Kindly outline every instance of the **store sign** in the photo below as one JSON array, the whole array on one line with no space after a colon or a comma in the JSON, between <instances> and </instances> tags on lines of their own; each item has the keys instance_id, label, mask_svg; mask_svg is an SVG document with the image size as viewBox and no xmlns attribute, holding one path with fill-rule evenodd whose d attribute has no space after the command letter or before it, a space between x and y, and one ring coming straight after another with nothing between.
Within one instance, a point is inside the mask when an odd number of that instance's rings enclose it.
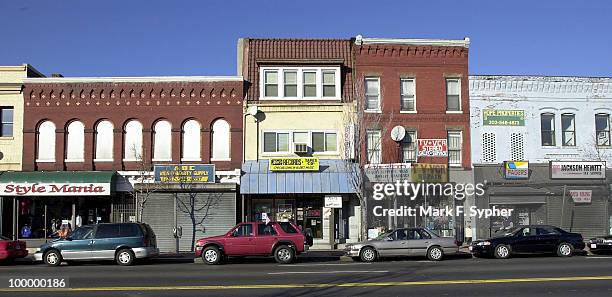
<instances>
[{"instance_id":1,"label":"store sign","mask_svg":"<svg viewBox=\"0 0 612 297\"><path fill-rule=\"evenodd\" d=\"M169 165L155 165L154 172L155 182L170 183L215 183L215 165L209 164L171 164Z\"/></svg>"},{"instance_id":2,"label":"store sign","mask_svg":"<svg viewBox=\"0 0 612 297\"><path fill-rule=\"evenodd\" d=\"M549 167L551 179L606 179L606 161L551 161Z\"/></svg>"},{"instance_id":3,"label":"store sign","mask_svg":"<svg viewBox=\"0 0 612 297\"><path fill-rule=\"evenodd\" d=\"M418 153L418 157L448 157L448 148L447 139L417 139Z\"/></svg>"},{"instance_id":4,"label":"store sign","mask_svg":"<svg viewBox=\"0 0 612 297\"><path fill-rule=\"evenodd\" d=\"M302 158L271 158L269 161L269 170L272 171L319 171L319 161L317 158L309 157L304 157Z\"/></svg>"},{"instance_id":5,"label":"store sign","mask_svg":"<svg viewBox=\"0 0 612 297\"><path fill-rule=\"evenodd\" d=\"M432 183L444 183L448 182L448 164L431 164L417 163L413 164L412 171L412 182L417 183L423 182Z\"/></svg>"},{"instance_id":6,"label":"store sign","mask_svg":"<svg viewBox=\"0 0 612 297\"><path fill-rule=\"evenodd\" d=\"M592 190L569 190L569 194L572 198L575 204L576 203L591 203L592 197Z\"/></svg>"},{"instance_id":7,"label":"store sign","mask_svg":"<svg viewBox=\"0 0 612 297\"><path fill-rule=\"evenodd\" d=\"M364 166L364 171L368 181L373 182L393 182L399 180L410 180L412 167L410 163L393 163L391 164L368 164Z\"/></svg>"},{"instance_id":8,"label":"store sign","mask_svg":"<svg viewBox=\"0 0 612 297\"><path fill-rule=\"evenodd\" d=\"M484 109L482 113L483 115L483 125L500 126L525 126L525 114L524 110L508 110L488 109Z\"/></svg>"},{"instance_id":9,"label":"store sign","mask_svg":"<svg viewBox=\"0 0 612 297\"><path fill-rule=\"evenodd\" d=\"M325 196L324 205L325 208L342 208L342 196Z\"/></svg>"},{"instance_id":10,"label":"store sign","mask_svg":"<svg viewBox=\"0 0 612 297\"><path fill-rule=\"evenodd\" d=\"M513 180L522 179L529 179L529 161L504 161L504 175L506 179L515 179Z\"/></svg>"},{"instance_id":11,"label":"store sign","mask_svg":"<svg viewBox=\"0 0 612 297\"><path fill-rule=\"evenodd\" d=\"M111 183L28 183L4 183L0 185L0 196L107 196L111 195Z\"/></svg>"}]
</instances>

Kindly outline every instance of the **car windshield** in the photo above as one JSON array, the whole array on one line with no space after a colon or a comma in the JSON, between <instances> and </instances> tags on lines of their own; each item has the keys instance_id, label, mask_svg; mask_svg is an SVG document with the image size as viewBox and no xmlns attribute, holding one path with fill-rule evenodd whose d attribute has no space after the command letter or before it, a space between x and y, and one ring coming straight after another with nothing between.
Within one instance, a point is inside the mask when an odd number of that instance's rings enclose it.
<instances>
[{"instance_id":1,"label":"car windshield","mask_svg":"<svg viewBox=\"0 0 612 297\"><path fill-rule=\"evenodd\" d=\"M430 229L426 228L422 229L427 232L433 237L440 237L440 235L436 232Z\"/></svg>"},{"instance_id":2,"label":"car windshield","mask_svg":"<svg viewBox=\"0 0 612 297\"><path fill-rule=\"evenodd\" d=\"M377 240L381 240L392 235L392 233L396 230L392 230L390 231L384 232L375 238Z\"/></svg>"},{"instance_id":3,"label":"car windshield","mask_svg":"<svg viewBox=\"0 0 612 297\"><path fill-rule=\"evenodd\" d=\"M91 226L81 226L83 227L78 227L78 228L74 230L70 236L71 239L75 239L76 240L89 238L91 236L93 229Z\"/></svg>"}]
</instances>

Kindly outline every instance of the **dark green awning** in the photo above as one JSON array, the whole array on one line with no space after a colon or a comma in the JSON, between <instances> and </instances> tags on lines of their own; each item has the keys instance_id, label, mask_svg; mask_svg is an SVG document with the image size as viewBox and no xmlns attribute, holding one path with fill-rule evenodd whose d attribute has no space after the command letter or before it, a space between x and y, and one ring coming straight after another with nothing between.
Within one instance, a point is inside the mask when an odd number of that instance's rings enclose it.
<instances>
[{"instance_id":1,"label":"dark green awning","mask_svg":"<svg viewBox=\"0 0 612 297\"><path fill-rule=\"evenodd\" d=\"M0 196L105 196L109 195L114 191L116 175L116 171L40 171L38 172L4 172L0 173Z\"/></svg>"}]
</instances>

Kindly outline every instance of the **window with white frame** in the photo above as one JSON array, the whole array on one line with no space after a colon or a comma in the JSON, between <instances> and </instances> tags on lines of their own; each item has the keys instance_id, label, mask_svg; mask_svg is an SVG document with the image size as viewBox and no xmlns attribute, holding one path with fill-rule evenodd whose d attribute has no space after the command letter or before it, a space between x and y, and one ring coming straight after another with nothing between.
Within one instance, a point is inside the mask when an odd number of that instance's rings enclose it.
<instances>
[{"instance_id":1,"label":"window with white frame","mask_svg":"<svg viewBox=\"0 0 612 297\"><path fill-rule=\"evenodd\" d=\"M195 120L188 120L183 124L182 131L182 161L201 161L201 134L200 136L201 127L199 122Z\"/></svg>"},{"instance_id":2,"label":"window with white frame","mask_svg":"<svg viewBox=\"0 0 612 297\"><path fill-rule=\"evenodd\" d=\"M212 126L212 160L230 160L230 127L228 122L222 119L219 119L214 122Z\"/></svg>"},{"instance_id":3,"label":"window with white frame","mask_svg":"<svg viewBox=\"0 0 612 297\"><path fill-rule=\"evenodd\" d=\"M12 107L0 107L0 137L12 137L13 135L13 120L14 108Z\"/></svg>"},{"instance_id":4,"label":"window with white frame","mask_svg":"<svg viewBox=\"0 0 612 297\"><path fill-rule=\"evenodd\" d=\"M555 124L554 119L555 121L555 115L551 113L541 113L541 146L555 146Z\"/></svg>"},{"instance_id":5,"label":"window with white frame","mask_svg":"<svg viewBox=\"0 0 612 297\"><path fill-rule=\"evenodd\" d=\"M366 146L367 162L371 164L377 164L381 162L381 130L367 130L366 133Z\"/></svg>"},{"instance_id":6,"label":"window with white frame","mask_svg":"<svg viewBox=\"0 0 612 297\"><path fill-rule=\"evenodd\" d=\"M417 161L417 156L416 131L406 131L405 137L401 140L402 156L402 161L405 163L412 163Z\"/></svg>"},{"instance_id":7,"label":"window with white frame","mask_svg":"<svg viewBox=\"0 0 612 297\"><path fill-rule=\"evenodd\" d=\"M337 133L333 132L312 132L312 141L311 145L313 152L317 153L320 152L337 152Z\"/></svg>"},{"instance_id":8,"label":"window with white frame","mask_svg":"<svg viewBox=\"0 0 612 297\"><path fill-rule=\"evenodd\" d=\"M447 111L456 112L461 110L461 102L460 89L461 91L460 82L460 78L446 78L446 91Z\"/></svg>"},{"instance_id":9,"label":"window with white frame","mask_svg":"<svg viewBox=\"0 0 612 297\"><path fill-rule=\"evenodd\" d=\"M261 99L314 99L339 100L341 92L340 79L340 67L260 67Z\"/></svg>"},{"instance_id":10,"label":"window with white frame","mask_svg":"<svg viewBox=\"0 0 612 297\"><path fill-rule=\"evenodd\" d=\"M399 110L406 112L412 112L416 111L416 100L415 96L416 92L415 79L413 78L405 78L401 80L401 109Z\"/></svg>"},{"instance_id":11,"label":"window with white frame","mask_svg":"<svg viewBox=\"0 0 612 297\"><path fill-rule=\"evenodd\" d=\"M263 147L264 145L263 152L266 153L289 152L289 132L264 132L263 135Z\"/></svg>"},{"instance_id":12,"label":"window with white frame","mask_svg":"<svg viewBox=\"0 0 612 297\"><path fill-rule=\"evenodd\" d=\"M54 123L50 121L44 121L38 126L37 137L37 161L42 162L55 162L56 133L56 127Z\"/></svg>"},{"instance_id":13,"label":"window with white frame","mask_svg":"<svg viewBox=\"0 0 612 297\"><path fill-rule=\"evenodd\" d=\"M172 143L171 130L171 126L170 122L164 120L160 120L155 123L154 128L154 146L153 161L172 161L171 149Z\"/></svg>"},{"instance_id":14,"label":"window with white frame","mask_svg":"<svg viewBox=\"0 0 612 297\"><path fill-rule=\"evenodd\" d=\"M67 126L66 147L66 162L84 162L84 124L79 121L73 121Z\"/></svg>"},{"instance_id":15,"label":"window with white frame","mask_svg":"<svg viewBox=\"0 0 612 297\"><path fill-rule=\"evenodd\" d=\"M140 122L135 120L131 120L125 125L124 132L124 161L138 161L142 159L143 138L142 131L143 126Z\"/></svg>"},{"instance_id":16,"label":"window with white frame","mask_svg":"<svg viewBox=\"0 0 612 297\"><path fill-rule=\"evenodd\" d=\"M113 125L109 120L104 120L97 123L95 130L95 160L100 161L109 161L113 160L113 144L114 140L113 133Z\"/></svg>"},{"instance_id":17,"label":"window with white frame","mask_svg":"<svg viewBox=\"0 0 612 297\"><path fill-rule=\"evenodd\" d=\"M449 165L454 166L461 166L462 158L462 131L447 131L448 145L448 157Z\"/></svg>"},{"instance_id":18,"label":"window with white frame","mask_svg":"<svg viewBox=\"0 0 612 297\"><path fill-rule=\"evenodd\" d=\"M365 111L380 111L380 79L377 77L366 77L364 82L365 86Z\"/></svg>"},{"instance_id":19,"label":"window with white frame","mask_svg":"<svg viewBox=\"0 0 612 297\"><path fill-rule=\"evenodd\" d=\"M597 146L611 146L611 138L610 119L610 115L601 113L595 115L596 136L597 140Z\"/></svg>"},{"instance_id":20,"label":"window with white frame","mask_svg":"<svg viewBox=\"0 0 612 297\"><path fill-rule=\"evenodd\" d=\"M575 119L575 115L570 113L565 113L561 115L562 137L562 146L576 146L576 140Z\"/></svg>"}]
</instances>

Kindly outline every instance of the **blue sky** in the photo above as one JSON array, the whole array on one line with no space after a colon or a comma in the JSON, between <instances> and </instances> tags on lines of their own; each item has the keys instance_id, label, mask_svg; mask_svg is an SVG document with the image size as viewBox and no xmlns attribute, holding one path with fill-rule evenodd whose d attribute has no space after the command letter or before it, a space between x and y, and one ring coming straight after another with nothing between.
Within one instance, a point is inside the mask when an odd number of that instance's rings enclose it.
<instances>
[{"instance_id":1,"label":"blue sky","mask_svg":"<svg viewBox=\"0 0 612 297\"><path fill-rule=\"evenodd\" d=\"M609 14L612 10L612 1L525 1L521 0L507 1L320 1L316 0L300 1L142 1L65 1L0 0L0 65L29 63L45 74L56 72L69 76L225 75L234 75L236 71L236 42L239 37L267 37L346 38L361 34L366 37L433 38L454 39L471 38L470 74L530 74L551 75L612 76L612 35Z\"/></svg>"}]
</instances>

